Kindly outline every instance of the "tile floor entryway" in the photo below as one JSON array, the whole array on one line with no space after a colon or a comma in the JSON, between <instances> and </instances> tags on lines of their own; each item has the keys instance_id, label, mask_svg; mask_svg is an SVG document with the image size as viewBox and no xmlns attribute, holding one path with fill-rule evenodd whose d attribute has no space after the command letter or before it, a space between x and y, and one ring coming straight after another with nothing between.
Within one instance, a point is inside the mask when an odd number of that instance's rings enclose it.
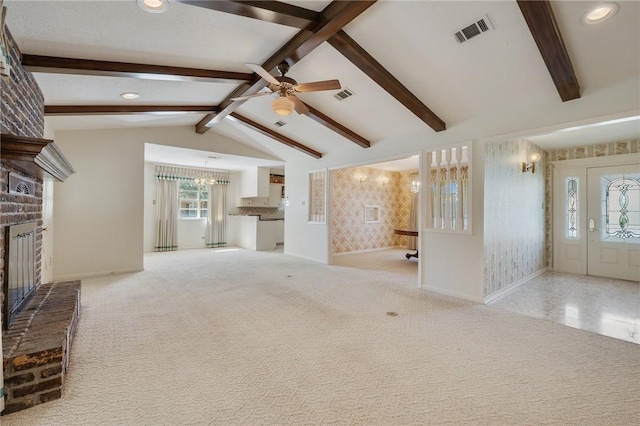
<instances>
[{"instance_id":1,"label":"tile floor entryway","mask_svg":"<svg viewBox=\"0 0 640 426\"><path fill-rule=\"evenodd\" d=\"M529 316L555 322L572 327L589 331L599 334L640 344L640 283L636 282L554 272L548 271L519 286L491 303L492 306Z\"/></svg>"},{"instance_id":2,"label":"tile floor entryway","mask_svg":"<svg viewBox=\"0 0 640 426\"><path fill-rule=\"evenodd\" d=\"M635 343L640 345L640 283L636 282L570 274L549 271L517 287L488 305L532 317L555 322L568 326ZM404 255L410 251L400 248L383 250L334 256L334 265L365 269L385 270L417 275L418 271L417 259L407 260Z\"/></svg>"}]
</instances>

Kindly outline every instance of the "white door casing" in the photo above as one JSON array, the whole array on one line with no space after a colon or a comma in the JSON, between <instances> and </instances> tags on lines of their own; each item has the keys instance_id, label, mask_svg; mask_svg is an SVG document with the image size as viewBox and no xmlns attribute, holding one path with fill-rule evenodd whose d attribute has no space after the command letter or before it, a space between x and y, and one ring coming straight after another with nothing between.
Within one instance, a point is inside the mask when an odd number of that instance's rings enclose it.
<instances>
[{"instance_id":1,"label":"white door casing","mask_svg":"<svg viewBox=\"0 0 640 426\"><path fill-rule=\"evenodd\" d=\"M42 242L41 265L41 283L43 284L52 282L53 276L52 266L53 248L53 203L54 181L51 179L45 179L43 182L43 187L42 228Z\"/></svg>"},{"instance_id":2,"label":"white door casing","mask_svg":"<svg viewBox=\"0 0 640 426\"><path fill-rule=\"evenodd\" d=\"M640 281L640 230L638 225L640 221L640 165L628 165L591 168L587 168L587 184L588 188L587 201L587 274L620 279Z\"/></svg>"},{"instance_id":3,"label":"white door casing","mask_svg":"<svg viewBox=\"0 0 640 426\"><path fill-rule=\"evenodd\" d=\"M589 219L593 217L592 211L598 212L601 207L600 198L600 185L589 184L587 171L592 170L589 175L597 174L596 170L606 168L610 171L630 170L640 174L640 154L626 154L604 157L559 161L553 162L553 237L553 267L555 271L587 275L596 275L624 279L640 280L640 276L631 269L624 278L619 272L614 272L615 267L609 267L608 272L600 270L598 265L592 265L588 262L596 262L596 253L607 262L623 262L637 264L639 254L635 251L639 246L625 242L624 250L619 253L620 247L611 241L603 246L595 239L596 229L593 233L589 231ZM577 198L573 217L576 229L572 236L569 230L571 217L568 191L570 178L575 178L577 185L575 194ZM627 260L616 260L611 258L616 253ZM602 215L594 214L602 220ZM597 224L595 228L602 229Z\"/></svg>"}]
</instances>

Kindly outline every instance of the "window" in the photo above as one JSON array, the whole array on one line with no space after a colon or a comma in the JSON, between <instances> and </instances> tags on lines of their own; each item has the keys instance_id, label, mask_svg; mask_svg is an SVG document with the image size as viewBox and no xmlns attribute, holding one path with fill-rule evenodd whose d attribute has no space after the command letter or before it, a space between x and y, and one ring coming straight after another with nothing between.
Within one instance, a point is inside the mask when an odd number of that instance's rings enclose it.
<instances>
[{"instance_id":1,"label":"window","mask_svg":"<svg viewBox=\"0 0 640 426\"><path fill-rule=\"evenodd\" d=\"M565 180L565 216L566 230L565 234L567 239L575 239L579 238L578 231L578 177L567 177Z\"/></svg>"},{"instance_id":2,"label":"window","mask_svg":"<svg viewBox=\"0 0 640 426\"><path fill-rule=\"evenodd\" d=\"M632 176L603 176L601 182L601 187L604 200L603 215L602 240L623 240L620 242L626 242L637 243L640 238L640 180L638 175Z\"/></svg>"},{"instance_id":3,"label":"window","mask_svg":"<svg viewBox=\"0 0 640 426\"><path fill-rule=\"evenodd\" d=\"M181 179L179 182L179 219L198 219L207 217L208 185L198 185L191 179Z\"/></svg>"},{"instance_id":4,"label":"window","mask_svg":"<svg viewBox=\"0 0 640 426\"><path fill-rule=\"evenodd\" d=\"M428 181L426 198L427 204L427 228L440 231L469 233L471 229L470 220L471 205L470 188L470 166L471 150L469 145L458 145L426 153L426 160Z\"/></svg>"},{"instance_id":5,"label":"window","mask_svg":"<svg viewBox=\"0 0 640 426\"><path fill-rule=\"evenodd\" d=\"M315 171L309 173L309 215L308 219L310 223L326 223L326 197L327 175L326 169Z\"/></svg>"}]
</instances>

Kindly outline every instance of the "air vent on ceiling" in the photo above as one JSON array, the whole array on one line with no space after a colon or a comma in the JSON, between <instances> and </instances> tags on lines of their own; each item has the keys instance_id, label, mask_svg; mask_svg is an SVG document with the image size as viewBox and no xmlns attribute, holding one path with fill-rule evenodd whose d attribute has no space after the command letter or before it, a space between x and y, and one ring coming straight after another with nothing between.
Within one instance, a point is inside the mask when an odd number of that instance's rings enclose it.
<instances>
[{"instance_id":1,"label":"air vent on ceiling","mask_svg":"<svg viewBox=\"0 0 640 426\"><path fill-rule=\"evenodd\" d=\"M286 125L287 123L281 120L278 121L273 124L277 127L282 127Z\"/></svg>"},{"instance_id":2,"label":"air vent on ceiling","mask_svg":"<svg viewBox=\"0 0 640 426\"><path fill-rule=\"evenodd\" d=\"M343 90L335 94L334 97L340 101L347 99L347 98L352 96L356 94L351 90L347 88L344 88Z\"/></svg>"},{"instance_id":3,"label":"air vent on ceiling","mask_svg":"<svg viewBox=\"0 0 640 426\"><path fill-rule=\"evenodd\" d=\"M473 23L463 28L455 33L454 36L458 43L463 43L471 39L481 35L487 32L493 28L486 14L484 17L477 20Z\"/></svg>"}]
</instances>

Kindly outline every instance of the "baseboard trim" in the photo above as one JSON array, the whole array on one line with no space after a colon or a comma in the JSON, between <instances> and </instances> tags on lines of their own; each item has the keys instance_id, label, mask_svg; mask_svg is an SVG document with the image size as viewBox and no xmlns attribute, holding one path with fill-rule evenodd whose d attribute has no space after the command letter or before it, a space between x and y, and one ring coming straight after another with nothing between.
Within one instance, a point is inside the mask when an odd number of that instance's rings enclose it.
<instances>
[{"instance_id":1,"label":"baseboard trim","mask_svg":"<svg viewBox=\"0 0 640 426\"><path fill-rule=\"evenodd\" d=\"M59 282L77 280L87 278L95 277L112 275L129 273L140 272L145 269L121 269L123 270L107 271L93 272L67 275L57 276L53 278L52 282Z\"/></svg>"},{"instance_id":2,"label":"baseboard trim","mask_svg":"<svg viewBox=\"0 0 640 426\"><path fill-rule=\"evenodd\" d=\"M404 248L404 246L392 246L388 247L385 247L355 251L348 252L344 252L332 254L332 256L339 256L355 254L372 252L386 250L391 249ZM405 249L408 250L416 250L414 249Z\"/></svg>"},{"instance_id":3,"label":"baseboard trim","mask_svg":"<svg viewBox=\"0 0 640 426\"><path fill-rule=\"evenodd\" d=\"M484 304L488 304L532 279L536 277L549 270L549 268L545 267L533 273L514 282L506 287L495 292L488 296L484 297Z\"/></svg>"},{"instance_id":4,"label":"baseboard trim","mask_svg":"<svg viewBox=\"0 0 640 426\"><path fill-rule=\"evenodd\" d=\"M479 297L475 297L453 291L429 286L422 286L421 288L424 290L436 293L443 295L457 298L477 303L481 304L485 303L484 302L483 298Z\"/></svg>"}]
</instances>

